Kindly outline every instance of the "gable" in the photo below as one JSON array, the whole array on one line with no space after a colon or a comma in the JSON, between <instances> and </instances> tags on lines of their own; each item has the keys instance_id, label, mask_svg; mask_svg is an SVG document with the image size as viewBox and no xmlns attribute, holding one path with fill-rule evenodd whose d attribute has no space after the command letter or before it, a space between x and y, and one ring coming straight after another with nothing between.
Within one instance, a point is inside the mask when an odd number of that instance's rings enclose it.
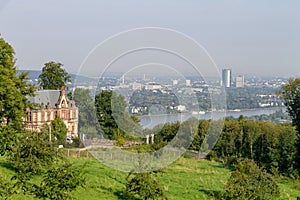
<instances>
[{"instance_id":1,"label":"gable","mask_svg":"<svg viewBox=\"0 0 300 200\"><path fill-rule=\"evenodd\" d=\"M68 106L68 101L66 96L65 93L62 93L60 96L58 102L57 100L57 104L59 108L67 108Z\"/></svg>"}]
</instances>

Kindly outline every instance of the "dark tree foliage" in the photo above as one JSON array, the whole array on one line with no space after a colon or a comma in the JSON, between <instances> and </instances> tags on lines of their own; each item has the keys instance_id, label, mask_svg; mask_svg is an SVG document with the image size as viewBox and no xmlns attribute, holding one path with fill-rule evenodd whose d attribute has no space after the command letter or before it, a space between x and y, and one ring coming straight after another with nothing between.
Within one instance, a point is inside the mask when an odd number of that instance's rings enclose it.
<instances>
[{"instance_id":1,"label":"dark tree foliage","mask_svg":"<svg viewBox=\"0 0 300 200\"><path fill-rule=\"evenodd\" d=\"M154 149L152 150L157 150L168 144L171 140L172 141L178 132L180 126L180 122L176 121L178 122L162 124L156 126L151 129L147 129L144 131L146 135L147 135L155 134L154 142L155 143L150 146Z\"/></svg>"},{"instance_id":2,"label":"dark tree foliage","mask_svg":"<svg viewBox=\"0 0 300 200\"><path fill-rule=\"evenodd\" d=\"M27 83L28 78L27 77L28 73L23 72L17 76L17 71L15 65L15 60L14 56L15 54L14 50L11 45L8 44L4 39L0 38L0 123L10 124L11 123L15 124L15 128L20 128L22 124L22 119L25 115L25 109L30 106L30 104L25 96L28 95L33 96L34 90L34 86Z\"/></svg>"},{"instance_id":3,"label":"dark tree foliage","mask_svg":"<svg viewBox=\"0 0 300 200\"><path fill-rule=\"evenodd\" d=\"M96 111L94 103L89 91L90 90L79 89L75 89L74 94L73 100L76 102L76 107L77 105L79 113L78 111L79 124L78 122L79 133L82 133L86 135L89 135L90 137L97 136L98 131L99 127L97 123Z\"/></svg>"},{"instance_id":4,"label":"dark tree foliage","mask_svg":"<svg viewBox=\"0 0 300 200\"><path fill-rule=\"evenodd\" d=\"M124 96L116 94L115 92L109 91L103 91L95 96L95 105L97 118L101 129L108 137L112 139L116 139L120 136L125 137L129 136L136 137L141 137L142 132L141 127L138 122L140 121L136 117L130 116L126 109L127 105ZM121 134L119 134L120 132L121 130Z\"/></svg>"},{"instance_id":5,"label":"dark tree foliage","mask_svg":"<svg viewBox=\"0 0 300 200\"><path fill-rule=\"evenodd\" d=\"M255 154L254 159L258 164L258 165L263 167L277 176L278 173L289 176L293 176L295 173L296 165L295 161L297 153L296 145L297 139L297 132L293 126L287 125L277 125L269 123L260 123L261 133L254 144L255 148L254 147Z\"/></svg>"},{"instance_id":6,"label":"dark tree foliage","mask_svg":"<svg viewBox=\"0 0 300 200\"><path fill-rule=\"evenodd\" d=\"M296 164L297 154L297 143L296 143L299 138L298 134L296 132L295 127L293 127L288 125L284 125L280 127L281 131L280 132L278 142L279 140L278 149L278 154L279 152L278 161L278 171L287 176L291 176L291 177L295 175Z\"/></svg>"},{"instance_id":7,"label":"dark tree foliage","mask_svg":"<svg viewBox=\"0 0 300 200\"><path fill-rule=\"evenodd\" d=\"M171 124L168 123L163 125L163 126L159 132L157 139L157 140L161 137L163 141L170 142L176 135L178 131L180 126L180 122L175 122Z\"/></svg>"},{"instance_id":8,"label":"dark tree foliage","mask_svg":"<svg viewBox=\"0 0 300 200\"><path fill-rule=\"evenodd\" d=\"M225 163L230 164L236 163L239 158L246 158L254 160L260 167L264 167L267 171L276 175L280 174L293 177L296 176L297 165L297 148L298 134L295 128L290 124L276 124L268 122L257 122L245 119L241 117L237 120L231 119L226 119L224 125L222 132L219 138L215 138L219 136L214 133L216 127L210 120L200 120L196 134L189 149L205 155L208 149L212 147L212 141L217 141L212 151L210 151L207 158L214 160L219 160ZM150 130L146 130L150 134L156 132L154 148L156 150L167 144L174 138L181 139L181 136L174 136L179 133L187 128L178 122L176 122L171 124L159 125ZM207 134L210 129L210 135Z\"/></svg>"},{"instance_id":9,"label":"dark tree foliage","mask_svg":"<svg viewBox=\"0 0 300 200\"><path fill-rule=\"evenodd\" d=\"M239 162L236 166L225 186L224 191L221 192L219 199L241 199L239 200L250 199L256 200L265 199L274 199L274 197L278 197L280 195L279 188L272 176L257 166L254 161L246 159Z\"/></svg>"},{"instance_id":10,"label":"dark tree foliage","mask_svg":"<svg viewBox=\"0 0 300 200\"><path fill-rule=\"evenodd\" d=\"M61 89L61 87L66 86L68 82L70 82L71 81L70 76L66 71L66 70L62 68L63 64L50 61L52 62L45 63L44 67L42 68L42 72L39 76L39 82L40 86L44 89L55 90Z\"/></svg>"},{"instance_id":11,"label":"dark tree foliage","mask_svg":"<svg viewBox=\"0 0 300 200\"><path fill-rule=\"evenodd\" d=\"M205 146L204 150L208 148L205 141L204 140L206 135L208 131L209 126L210 124L208 120L200 120L199 122L198 131L194 138L194 139L190 148L191 150L198 151L204 146L206 145L206 148ZM203 144L204 142L204 145Z\"/></svg>"},{"instance_id":12,"label":"dark tree foliage","mask_svg":"<svg viewBox=\"0 0 300 200\"><path fill-rule=\"evenodd\" d=\"M241 145L241 139L242 141L241 132L241 128L239 125L238 121L234 120L226 120L224 126L223 131L221 137L221 141L220 139L215 147L215 149L221 153L220 156L225 157L232 157L232 156L236 157L240 157Z\"/></svg>"},{"instance_id":13,"label":"dark tree foliage","mask_svg":"<svg viewBox=\"0 0 300 200\"><path fill-rule=\"evenodd\" d=\"M95 106L96 108L98 121L100 126L103 131L109 138L113 138L114 133L118 126L112 114L113 114L111 103L112 99L113 92L111 91L102 91L102 92L96 95L95 98ZM120 97L121 99L124 103L119 105L123 107L119 109L125 109L126 106L124 100L121 95Z\"/></svg>"},{"instance_id":14,"label":"dark tree foliage","mask_svg":"<svg viewBox=\"0 0 300 200\"><path fill-rule=\"evenodd\" d=\"M260 123L261 131L261 133L254 144L256 148L255 149L255 159L258 163L261 166L265 167L265 168L273 171L274 169L278 168L278 163L279 155L278 148L279 140L278 142L279 137L278 137L280 133L278 128L275 124L269 123Z\"/></svg>"}]
</instances>

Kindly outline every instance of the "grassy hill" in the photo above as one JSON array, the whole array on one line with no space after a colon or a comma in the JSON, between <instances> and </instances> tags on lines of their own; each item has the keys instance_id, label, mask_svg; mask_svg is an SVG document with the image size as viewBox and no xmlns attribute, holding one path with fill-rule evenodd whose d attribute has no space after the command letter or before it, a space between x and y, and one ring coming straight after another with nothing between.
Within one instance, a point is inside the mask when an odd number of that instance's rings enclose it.
<instances>
[{"instance_id":1,"label":"grassy hill","mask_svg":"<svg viewBox=\"0 0 300 200\"><path fill-rule=\"evenodd\" d=\"M212 199L211 195L222 190L224 184L230 175L230 170L225 166L220 163L203 160L197 160L189 158L179 158L176 162L164 169L164 173L160 175L160 180L166 192L168 199L175 200L186 199L184 200L197 199ZM80 165L85 164L85 172L87 180L86 188L81 188L74 192L73 195L75 199L86 200L100 200L98 199L113 200L122 199L122 193L125 187L125 180L127 173L117 171L105 166L97 160L90 158L77 158L79 159L72 158L73 161ZM300 185L298 182L290 180L291 179L278 178L281 192L281 199L296 199L297 196L300 196ZM14 173L5 162L0 162L0 170L1 176L8 180ZM33 199L33 198L20 195L15 195L12 199L18 200L25 199Z\"/></svg>"}]
</instances>

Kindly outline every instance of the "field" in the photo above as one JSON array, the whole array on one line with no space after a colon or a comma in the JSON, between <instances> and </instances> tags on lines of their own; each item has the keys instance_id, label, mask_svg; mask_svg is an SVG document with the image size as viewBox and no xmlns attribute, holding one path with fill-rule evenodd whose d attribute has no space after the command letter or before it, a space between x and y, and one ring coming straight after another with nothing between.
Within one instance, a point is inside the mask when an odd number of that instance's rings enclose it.
<instances>
[{"instance_id":1,"label":"field","mask_svg":"<svg viewBox=\"0 0 300 200\"><path fill-rule=\"evenodd\" d=\"M230 170L225 166L219 163L203 160L197 160L189 158L180 158L174 163L163 170L164 172L159 177L161 183L164 187L167 196L169 200L183 199L187 200L194 199L212 199L212 195L222 190L223 186L230 174ZM125 180L127 173L114 170L102 164L97 160L90 158L72 158L73 161L80 165L85 165L85 172L87 180L86 187L79 189L73 193L74 198L77 199L100 200L98 199L112 200L123 199L122 194L125 187ZM281 199L296 199L300 194L300 184L297 182L289 179L281 178L277 178L281 191ZM2 177L9 179L14 173L8 168L4 162L0 162L0 172ZM16 195L11 199L33 199L33 198L20 195Z\"/></svg>"}]
</instances>

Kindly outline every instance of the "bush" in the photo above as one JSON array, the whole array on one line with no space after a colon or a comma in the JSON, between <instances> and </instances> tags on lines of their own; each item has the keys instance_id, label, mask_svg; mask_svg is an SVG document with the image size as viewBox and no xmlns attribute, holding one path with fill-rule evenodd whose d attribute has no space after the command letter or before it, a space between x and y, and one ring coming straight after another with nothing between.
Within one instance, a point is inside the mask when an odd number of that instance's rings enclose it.
<instances>
[{"instance_id":1,"label":"bush","mask_svg":"<svg viewBox=\"0 0 300 200\"><path fill-rule=\"evenodd\" d=\"M275 181L274 181L272 176L257 166L253 160L246 159L239 162L235 167L235 169L225 186L224 191L220 193L219 199L270 199L279 196L279 188Z\"/></svg>"},{"instance_id":2,"label":"bush","mask_svg":"<svg viewBox=\"0 0 300 200\"><path fill-rule=\"evenodd\" d=\"M84 186L85 182L85 177L83 176L83 172L80 168L69 163L64 163L57 166L55 166L50 169L43 175L43 179L41 183L40 187L36 187L39 189L35 192L38 198L49 199L54 199L52 200L59 199L63 200L66 199L72 199L71 196L71 192L79 187L80 187Z\"/></svg>"},{"instance_id":3,"label":"bush","mask_svg":"<svg viewBox=\"0 0 300 200\"><path fill-rule=\"evenodd\" d=\"M49 140L48 133L46 129L42 129L41 132L35 132L25 131L18 139L18 144L14 147L13 151L13 155L10 160L13 162L13 166L16 168L17 172L24 173L31 173L36 174L40 173L43 169L53 165L55 161L59 159L60 157L57 151L48 140Z\"/></svg>"},{"instance_id":4,"label":"bush","mask_svg":"<svg viewBox=\"0 0 300 200\"><path fill-rule=\"evenodd\" d=\"M113 144L116 146L124 146L126 143L125 139L123 137L119 136L118 138L117 136L116 142Z\"/></svg>"},{"instance_id":5,"label":"bush","mask_svg":"<svg viewBox=\"0 0 300 200\"><path fill-rule=\"evenodd\" d=\"M207 154L206 159L207 159L211 161L219 160L218 159L217 153L213 150L212 150Z\"/></svg>"},{"instance_id":6,"label":"bush","mask_svg":"<svg viewBox=\"0 0 300 200\"><path fill-rule=\"evenodd\" d=\"M16 169L16 175L13 176L10 181L1 180L0 187L0 197L5 198L14 194L22 194L30 196L34 195L39 198L48 199L71 199L71 192L75 190L79 187L82 187L85 182L85 180L82 166L77 166L70 164L66 158L62 156L60 151L56 148L52 142L49 142L49 133L46 126L39 132L34 132L24 131L18 138L18 142L13 148L12 156L10 157L12 166ZM42 174L42 180L36 179L37 174Z\"/></svg>"},{"instance_id":7,"label":"bush","mask_svg":"<svg viewBox=\"0 0 300 200\"><path fill-rule=\"evenodd\" d=\"M126 184L126 190L125 192L128 197L134 198L145 199L143 200L152 199L154 200L159 199L167 199L165 196L164 191L158 180L154 176L154 172L148 172L146 173L135 173L137 174L129 173L129 174L126 179L127 183Z\"/></svg>"}]
</instances>

